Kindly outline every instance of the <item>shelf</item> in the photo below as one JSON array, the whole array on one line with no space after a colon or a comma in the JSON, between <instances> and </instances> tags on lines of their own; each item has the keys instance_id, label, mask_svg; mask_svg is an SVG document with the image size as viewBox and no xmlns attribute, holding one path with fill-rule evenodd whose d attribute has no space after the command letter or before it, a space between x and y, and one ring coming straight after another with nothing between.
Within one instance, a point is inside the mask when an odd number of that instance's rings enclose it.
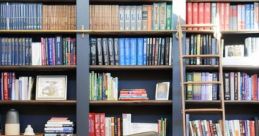
<instances>
[{"instance_id":1,"label":"shelf","mask_svg":"<svg viewBox=\"0 0 259 136\"><path fill-rule=\"evenodd\" d=\"M185 100L185 103L188 104L205 104L203 105L207 104L205 105L211 105L220 104L220 101L218 100Z\"/></svg>"},{"instance_id":2,"label":"shelf","mask_svg":"<svg viewBox=\"0 0 259 136\"><path fill-rule=\"evenodd\" d=\"M259 70L259 66L245 65L226 65L224 66L223 64L223 70Z\"/></svg>"},{"instance_id":3,"label":"shelf","mask_svg":"<svg viewBox=\"0 0 259 136\"><path fill-rule=\"evenodd\" d=\"M44 134L42 133L37 133L33 136L44 136ZM8 135L4 135L0 134L2 136L8 136ZM22 134L18 136L23 136L23 134ZM9 135L9 136L10 136L11 135Z\"/></svg>"},{"instance_id":4,"label":"shelf","mask_svg":"<svg viewBox=\"0 0 259 136\"><path fill-rule=\"evenodd\" d=\"M25 66L0 66L0 70L5 71L74 71L76 70L76 66L74 65L57 65L53 66L55 65L51 66L39 66L27 65Z\"/></svg>"},{"instance_id":5,"label":"shelf","mask_svg":"<svg viewBox=\"0 0 259 136\"><path fill-rule=\"evenodd\" d=\"M8 106L15 105L51 105L55 106L76 105L76 100L11 100L7 101L0 101L0 105L4 105Z\"/></svg>"},{"instance_id":6,"label":"shelf","mask_svg":"<svg viewBox=\"0 0 259 136\"><path fill-rule=\"evenodd\" d=\"M0 33L3 34L63 34L63 33L67 34L71 34L82 33L84 32L85 33L89 31L85 30L0 30Z\"/></svg>"},{"instance_id":7,"label":"shelf","mask_svg":"<svg viewBox=\"0 0 259 136\"><path fill-rule=\"evenodd\" d=\"M102 35L106 36L106 35L123 36L121 35L125 36L124 35L130 36L141 35L147 35L164 36L173 36L171 35L177 31L175 30L156 30L146 31L138 30L134 31L132 30L128 31L122 30L90 30L89 34L95 36L95 35L97 36Z\"/></svg>"},{"instance_id":8,"label":"shelf","mask_svg":"<svg viewBox=\"0 0 259 136\"><path fill-rule=\"evenodd\" d=\"M187 65L185 66L187 70L218 70L219 69L219 65Z\"/></svg>"},{"instance_id":9,"label":"shelf","mask_svg":"<svg viewBox=\"0 0 259 136\"><path fill-rule=\"evenodd\" d=\"M168 71L172 70L172 66L165 65L157 66L108 66L96 65L92 65L91 67L90 65L90 70L104 70L109 71L124 70L170 70Z\"/></svg>"},{"instance_id":10,"label":"shelf","mask_svg":"<svg viewBox=\"0 0 259 136\"><path fill-rule=\"evenodd\" d=\"M211 108L205 109L207 108L203 108L199 109L186 109L185 112L188 113L214 113L221 112L224 110L216 108Z\"/></svg>"},{"instance_id":11,"label":"shelf","mask_svg":"<svg viewBox=\"0 0 259 136\"><path fill-rule=\"evenodd\" d=\"M206 55L183 55L183 58L218 58L221 56L219 55L214 55L208 54Z\"/></svg>"},{"instance_id":12,"label":"shelf","mask_svg":"<svg viewBox=\"0 0 259 136\"><path fill-rule=\"evenodd\" d=\"M235 2L259 2L259 0L248 0L250 1L246 0L187 0L187 2L232 2L230 3Z\"/></svg>"},{"instance_id":13,"label":"shelf","mask_svg":"<svg viewBox=\"0 0 259 136\"><path fill-rule=\"evenodd\" d=\"M224 30L220 31L223 35L234 34L259 34L259 30ZM182 31L188 33L193 34L191 33L198 34L212 34L215 32L211 30L184 30Z\"/></svg>"},{"instance_id":14,"label":"shelf","mask_svg":"<svg viewBox=\"0 0 259 136\"><path fill-rule=\"evenodd\" d=\"M196 33L201 34L201 33L204 34L211 34L215 32L211 30L183 30L183 32L189 33L193 34L191 33L198 34ZM187 29L188 29L188 28L187 27Z\"/></svg>"},{"instance_id":15,"label":"shelf","mask_svg":"<svg viewBox=\"0 0 259 136\"><path fill-rule=\"evenodd\" d=\"M141 101L90 101L90 105L93 106L109 106L107 105L112 106L118 105L125 106L127 105L132 106L143 106L147 105L154 106L170 106L172 105L172 101L170 100L145 100Z\"/></svg>"},{"instance_id":16,"label":"shelf","mask_svg":"<svg viewBox=\"0 0 259 136\"><path fill-rule=\"evenodd\" d=\"M258 105L259 103L259 101L253 101L239 100L225 100L225 104L228 105Z\"/></svg>"},{"instance_id":17,"label":"shelf","mask_svg":"<svg viewBox=\"0 0 259 136\"><path fill-rule=\"evenodd\" d=\"M207 81L203 82L193 82L187 81L189 82L184 82L185 85L194 84L221 84L221 82L217 81L209 81L205 82Z\"/></svg>"},{"instance_id":18,"label":"shelf","mask_svg":"<svg viewBox=\"0 0 259 136\"><path fill-rule=\"evenodd\" d=\"M134 0L90 0L90 1L91 4L96 3L117 3L115 4L120 3L147 3L162 2L172 2L172 0L136 0L138 1Z\"/></svg>"},{"instance_id":19,"label":"shelf","mask_svg":"<svg viewBox=\"0 0 259 136\"><path fill-rule=\"evenodd\" d=\"M51 3L74 3L75 5L76 1L77 0L1 0L1 2L41 2L46 3L44 2Z\"/></svg>"}]
</instances>

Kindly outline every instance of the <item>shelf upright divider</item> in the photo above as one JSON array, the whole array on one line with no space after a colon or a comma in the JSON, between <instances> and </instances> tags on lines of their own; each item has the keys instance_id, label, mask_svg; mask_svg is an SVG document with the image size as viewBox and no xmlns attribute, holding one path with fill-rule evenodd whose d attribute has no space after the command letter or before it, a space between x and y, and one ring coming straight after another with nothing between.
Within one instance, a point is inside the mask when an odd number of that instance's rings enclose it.
<instances>
[{"instance_id":1,"label":"shelf upright divider","mask_svg":"<svg viewBox=\"0 0 259 136\"><path fill-rule=\"evenodd\" d=\"M90 106L89 97L89 34L87 33L77 33L77 59L76 82L77 80L76 87L76 97L77 103L76 107L77 113L76 111L77 117L77 121L76 125L77 127L76 132L77 130L77 136L88 136L88 129L89 125L88 122L89 104ZM90 10L89 4L89 0L76 0L76 14L77 30L89 30L89 8Z\"/></svg>"}]
</instances>

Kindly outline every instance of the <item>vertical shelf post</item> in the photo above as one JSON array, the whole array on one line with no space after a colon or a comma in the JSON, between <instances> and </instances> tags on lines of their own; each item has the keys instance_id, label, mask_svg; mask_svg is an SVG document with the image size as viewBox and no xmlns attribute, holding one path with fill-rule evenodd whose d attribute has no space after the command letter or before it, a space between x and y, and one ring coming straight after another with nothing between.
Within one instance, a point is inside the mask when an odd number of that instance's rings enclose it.
<instances>
[{"instance_id":1,"label":"vertical shelf post","mask_svg":"<svg viewBox=\"0 0 259 136\"><path fill-rule=\"evenodd\" d=\"M88 48L89 42L89 35L87 34L77 33L77 67L76 80L77 90L76 88L77 97L76 95L77 101L77 112L76 110L77 118L77 125L76 123L77 131L77 136L88 136L88 128L89 124L88 124L89 102L89 46ZM76 18L77 26L77 30L83 29L88 30L89 26L89 0L77 0L76 3L76 10L77 8L76 14L77 12Z\"/></svg>"}]
</instances>

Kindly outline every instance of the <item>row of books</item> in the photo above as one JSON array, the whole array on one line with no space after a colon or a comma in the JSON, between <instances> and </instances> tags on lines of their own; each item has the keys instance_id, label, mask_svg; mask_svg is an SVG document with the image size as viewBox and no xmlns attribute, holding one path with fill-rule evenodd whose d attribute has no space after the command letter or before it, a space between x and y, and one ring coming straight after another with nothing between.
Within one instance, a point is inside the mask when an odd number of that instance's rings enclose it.
<instances>
[{"instance_id":1,"label":"row of books","mask_svg":"<svg viewBox=\"0 0 259 136\"><path fill-rule=\"evenodd\" d=\"M96 73L92 71L89 75L90 83L90 100L118 100L118 77L113 77L112 78L111 73Z\"/></svg>"},{"instance_id":2,"label":"row of books","mask_svg":"<svg viewBox=\"0 0 259 136\"><path fill-rule=\"evenodd\" d=\"M119 100L129 101L134 100L147 100L149 99L147 93L146 89L123 89L121 90L120 91Z\"/></svg>"},{"instance_id":3,"label":"row of books","mask_svg":"<svg viewBox=\"0 0 259 136\"><path fill-rule=\"evenodd\" d=\"M0 3L0 29L6 29L17 30L24 29L22 30L35 29L47 29L51 30L60 29L64 30L69 29L75 29L76 27L76 22L75 5L47 5L40 3L16 3L2 2L4 3Z\"/></svg>"},{"instance_id":4,"label":"row of books","mask_svg":"<svg viewBox=\"0 0 259 136\"><path fill-rule=\"evenodd\" d=\"M91 38L90 41L90 47L91 45L90 52L90 59L91 65L171 65L172 51L171 52L172 46L172 38L167 37L165 38Z\"/></svg>"},{"instance_id":5,"label":"row of books","mask_svg":"<svg viewBox=\"0 0 259 136\"><path fill-rule=\"evenodd\" d=\"M259 3L236 4L225 3L192 3L188 2L186 7L187 17L186 15L187 24L191 25L192 24L208 24L212 23L215 24L217 17L217 13L219 17L219 23L221 31L222 30L257 30L259 27L259 20L258 16L259 12ZM208 29L210 28L201 27L200 30L204 29ZM193 30L197 30L199 28L193 28Z\"/></svg>"},{"instance_id":6,"label":"row of books","mask_svg":"<svg viewBox=\"0 0 259 136\"><path fill-rule=\"evenodd\" d=\"M3 72L4 73L1 73L0 83L1 81L0 87L1 89L0 100L32 100L32 93L34 81L34 78L32 77L19 77L17 80L15 73L11 72Z\"/></svg>"},{"instance_id":7,"label":"row of books","mask_svg":"<svg viewBox=\"0 0 259 136\"><path fill-rule=\"evenodd\" d=\"M246 57L257 56L259 52L259 45L258 47L259 41L259 37L249 37L245 38L244 44L232 45L225 45L224 48L224 57Z\"/></svg>"},{"instance_id":8,"label":"row of books","mask_svg":"<svg viewBox=\"0 0 259 136\"><path fill-rule=\"evenodd\" d=\"M187 135L190 136L206 136L204 135L209 136L223 136L222 134L222 130L221 123L214 122L211 120L195 120L193 121L187 121L189 122L185 125L188 125L187 129L186 132L187 130Z\"/></svg>"},{"instance_id":9,"label":"row of books","mask_svg":"<svg viewBox=\"0 0 259 136\"><path fill-rule=\"evenodd\" d=\"M187 83L186 88L186 99L189 100L218 100L219 98L219 88L217 84L188 84L188 82L207 82L218 81L218 77L217 73L201 72L190 72L186 73L186 79Z\"/></svg>"},{"instance_id":10,"label":"row of books","mask_svg":"<svg viewBox=\"0 0 259 136\"><path fill-rule=\"evenodd\" d=\"M131 117L132 119L132 114L122 114L122 117L108 117L103 113L89 113L89 136L118 136L144 133L145 132L155 132L156 134L157 135L162 136L166 136L167 124L167 120L168 119L164 118L159 119L157 123L133 123Z\"/></svg>"},{"instance_id":11,"label":"row of books","mask_svg":"<svg viewBox=\"0 0 259 136\"><path fill-rule=\"evenodd\" d=\"M90 28L96 30L171 30L172 28L172 5L164 2L160 2L162 3L155 3L152 5L90 5Z\"/></svg>"},{"instance_id":12,"label":"row of books","mask_svg":"<svg viewBox=\"0 0 259 136\"><path fill-rule=\"evenodd\" d=\"M224 73L224 89L225 99L228 100L251 100L255 101L259 100L259 87L258 89L259 82L257 74L254 74L250 75L246 73L236 72L226 72L228 73Z\"/></svg>"},{"instance_id":13,"label":"row of books","mask_svg":"<svg viewBox=\"0 0 259 136\"><path fill-rule=\"evenodd\" d=\"M44 132L44 136L62 135L66 135L69 136L74 134L74 123L71 121L67 119L69 118L65 117L51 117L53 118L49 119L45 125Z\"/></svg>"},{"instance_id":14,"label":"row of books","mask_svg":"<svg viewBox=\"0 0 259 136\"><path fill-rule=\"evenodd\" d=\"M225 134L228 136L232 135L230 134L235 134L240 136L243 135L254 136L258 136L258 134L256 134L256 132L258 129L258 124L259 123L255 124L256 120L226 120L225 123Z\"/></svg>"},{"instance_id":15,"label":"row of books","mask_svg":"<svg viewBox=\"0 0 259 136\"><path fill-rule=\"evenodd\" d=\"M57 36L58 37L48 38L41 38L41 42L32 42L32 38L0 38L0 65L75 65L76 63L76 42L75 38L64 37L64 38Z\"/></svg>"},{"instance_id":16,"label":"row of books","mask_svg":"<svg viewBox=\"0 0 259 136\"><path fill-rule=\"evenodd\" d=\"M190 35L190 37L187 37L186 40L185 54L188 55L204 55L208 54L217 55L218 53L218 48L217 41L212 35L204 34L196 34L194 35ZM195 65L217 65L218 63L218 59L216 58L197 58L193 59L186 59L186 64Z\"/></svg>"}]
</instances>

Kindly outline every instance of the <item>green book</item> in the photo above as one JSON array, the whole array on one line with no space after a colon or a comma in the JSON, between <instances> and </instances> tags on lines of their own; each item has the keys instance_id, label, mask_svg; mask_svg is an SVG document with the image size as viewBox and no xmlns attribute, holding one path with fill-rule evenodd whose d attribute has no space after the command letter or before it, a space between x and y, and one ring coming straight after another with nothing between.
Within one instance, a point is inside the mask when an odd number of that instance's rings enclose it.
<instances>
[{"instance_id":1,"label":"green book","mask_svg":"<svg viewBox=\"0 0 259 136\"><path fill-rule=\"evenodd\" d=\"M172 5L166 5L166 30L171 30L172 28Z\"/></svg>"}]
</instances>

